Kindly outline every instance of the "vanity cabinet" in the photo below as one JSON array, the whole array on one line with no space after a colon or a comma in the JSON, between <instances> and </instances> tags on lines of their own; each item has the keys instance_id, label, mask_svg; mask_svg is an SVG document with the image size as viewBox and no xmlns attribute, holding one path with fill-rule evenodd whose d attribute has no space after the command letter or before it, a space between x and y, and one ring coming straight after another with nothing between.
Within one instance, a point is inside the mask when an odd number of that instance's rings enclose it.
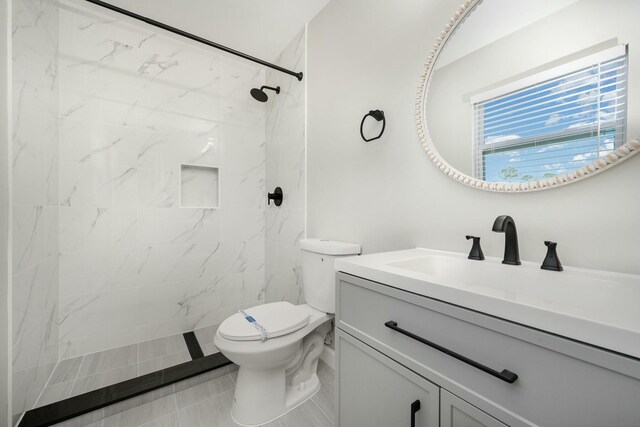
<instances>
[{"instance_id":1,"label":"vanity cabinet","mask_svg":"<svg viewBox=\"0 0 640 427\"><path fill-rule=\"evenodd\" d=\"M490 416L477 408L445 390L441 389L440 401L441 413L441 421L440 425L443 427L506 427L505 424Z\"/></svg>"},{"instance_id":2,"label":"vanity cabinet","mask_svg":"<svg viewBox=\"0 0 640 427\"><path fill-rule=\"evenodd\" d=\"M339 360L338 364L340 371L337 382L341 409L338 415L340 426L388 427L393 426L437 427L439 423L439 387L410 371L399 364L348 335L338 331Z\"/></svg>"},{"instance_id":3,"label":"vanity cabinet","mask_svg":"<svg viewBox=\"0 0 640 427\"><path fill-rule=\"evenodd\" d=\"M417 386L434 396L433 387L438 388L439 425L444 427L499 426L525 426L640 427L640 361L626 356L426 297L343 273L337 273L336 323L338 330L338 422L341 427L372 426L412 426L406 419L408 406ZM397 405L398 416L405 414L397 423L376 424L392 407L395 415ZM354 417L368 407L366 422Z\"/></svg>"}]
</instances>

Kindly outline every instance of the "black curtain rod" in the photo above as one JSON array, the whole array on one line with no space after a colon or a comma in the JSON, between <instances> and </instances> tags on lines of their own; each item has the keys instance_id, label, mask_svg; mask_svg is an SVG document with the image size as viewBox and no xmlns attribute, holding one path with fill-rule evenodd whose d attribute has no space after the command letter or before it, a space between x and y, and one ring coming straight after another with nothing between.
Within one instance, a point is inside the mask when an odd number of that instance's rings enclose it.
<instances>
[{"instance_id":1,"label":"black curtain rod","mask_svg":"<svg viewBox=\"0 0 640 427\"><path fill-rule=\"evenodd\" d=\"M85 0L88 2L105 8L162 29L181 36L206 45L259 64L290 75L296 77L300 82L303 78L303 72L295 72L252 56L206 39L141 15L100 0Z\"/></svg>"}]
</instances>

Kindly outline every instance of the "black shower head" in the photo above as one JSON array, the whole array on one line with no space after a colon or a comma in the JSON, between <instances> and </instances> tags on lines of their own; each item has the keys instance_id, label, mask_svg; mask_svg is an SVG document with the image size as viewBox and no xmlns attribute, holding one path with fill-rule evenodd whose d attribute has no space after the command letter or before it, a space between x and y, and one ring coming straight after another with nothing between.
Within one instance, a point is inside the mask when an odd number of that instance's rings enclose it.
<instances>
[{"instance_id":1,"label":"black shower head","mask_svg":"<svg viewBox=\"0 0 640 427\"><path fill-rule=\"evenodd\" d=\"M280 86L276 87L262 86L260 89L256 88L251 89L250 93L252 97L256 100L260 102L266 102L268 99L268 97L264 90L267 89L275 91L276 95L280 93Z\"/></svg>"},{"instance_id":2,"label":"black shower head","mask_svg":"<svg viewBox=\"0 0 640 427\"><path fill-rule=\"evenodd\" d=\"M269 99L267 95L262 89L254 88L250 91L252 97L256 100L260 102L265 102Z\"/></svg>"}]
</instances>

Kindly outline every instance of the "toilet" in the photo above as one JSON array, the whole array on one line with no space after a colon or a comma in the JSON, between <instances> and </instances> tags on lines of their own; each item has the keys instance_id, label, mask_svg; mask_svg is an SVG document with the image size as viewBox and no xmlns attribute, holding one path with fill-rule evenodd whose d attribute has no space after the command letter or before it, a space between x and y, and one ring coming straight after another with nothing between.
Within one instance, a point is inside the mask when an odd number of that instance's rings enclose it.
<instances>
[{"instance_id":1,"label":"toilet","mask_svg":"<svg viewBox=\"0 0 640 427\"><path fill-rule=\"evenodd\" d=\"M278 302L261 305L239 311L222 322L217 331L214 340L215 345L226 357L239 366L231 412L234 422L244 426L253 426L263 424L278 418L307 400L320 389L320 384L316 371L319 358L324 348L324 341L331 328L331 323L335 310L335 282L334 259L338 257L358 255L361 251L360 245L320 239L302 239L299 244L302 250L303 286L306 304L294 305L288 302Z\"/></svg>"}]
</instances>

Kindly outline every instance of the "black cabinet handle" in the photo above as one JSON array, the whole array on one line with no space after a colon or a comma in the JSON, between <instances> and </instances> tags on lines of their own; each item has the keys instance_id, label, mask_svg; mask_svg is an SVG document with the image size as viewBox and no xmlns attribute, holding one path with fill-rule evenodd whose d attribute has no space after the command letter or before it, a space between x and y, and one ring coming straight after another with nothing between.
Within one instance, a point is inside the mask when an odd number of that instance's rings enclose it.
<instances>
[{"instance_id":1,"label":"black cabinet handle","mask_svg":"<svg viewBox=\"0 0 640 427\"><path fill-rule=\"evenodd\" d=\"M416 427L415 415L421 408L421 404L419 400L415 400L411 405L411 427Z\"/></svg>"},{"instance_id":2,"label":"black cabinet handle","mask_svg":"<svg viewBox=\"0 0 640 427\"><path fill-rule=\"evenodd\" d=\"M485 372L499 379L508 383L513 383L518 379L518 375L510 371L505 369L499 372L455 352L423 338L399 327L396 321L387 321L385 326L404 335L444 353Z\"/></svg>"}]
</instances>

